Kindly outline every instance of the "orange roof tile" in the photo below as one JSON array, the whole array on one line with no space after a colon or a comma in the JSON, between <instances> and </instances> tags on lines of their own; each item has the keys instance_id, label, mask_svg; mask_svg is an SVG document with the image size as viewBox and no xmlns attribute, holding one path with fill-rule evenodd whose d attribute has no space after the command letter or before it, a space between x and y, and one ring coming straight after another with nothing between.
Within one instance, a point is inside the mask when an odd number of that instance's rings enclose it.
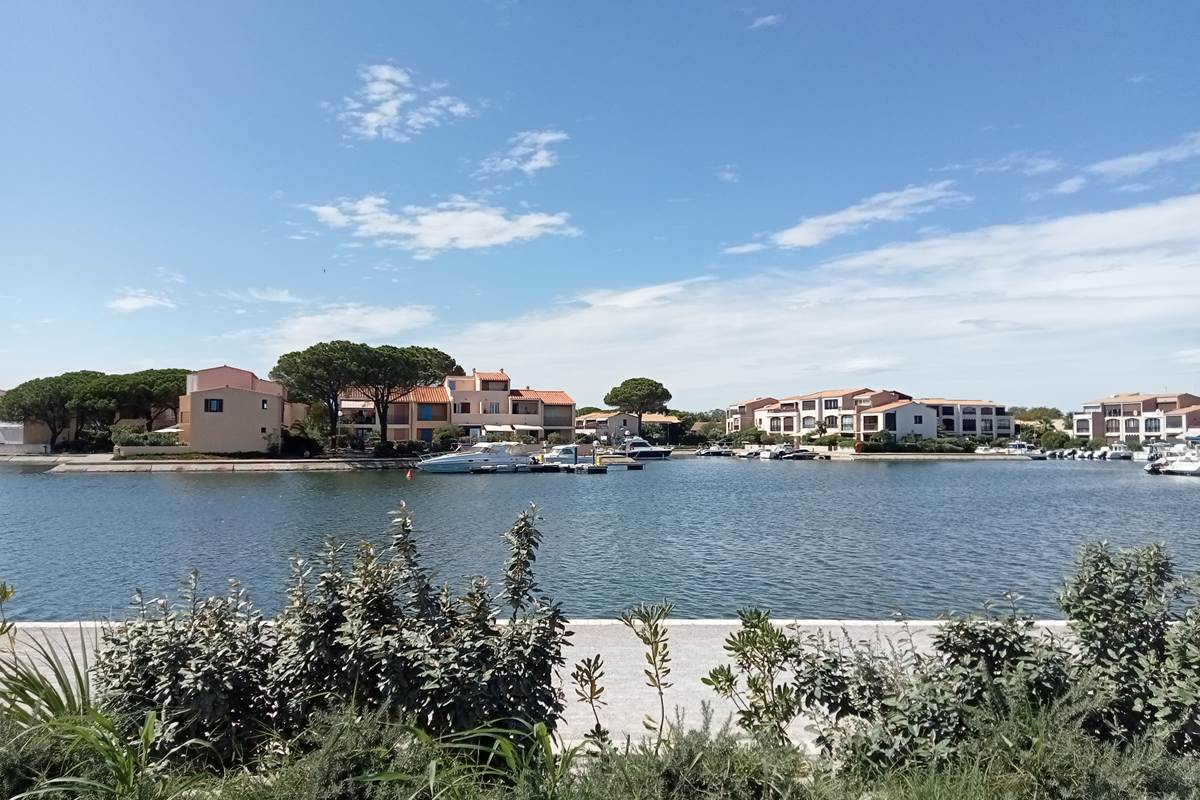
<instances>
[{"instance_id":1,"label":"orange roof tile","mask_svg":"<svg viewBox=\"0 0 1200 800\"><path fill-rule=\"evenodd\" d=\"M438 386L430 386L418 387L409 392L396 400L403 401L425 403L449 403L451 399L450 393L445 386L440 385Z\"/></svg>"},{"instance_id":2,"label":"orange roof tile","mask_svg":"<svg viewBox=\"0 0 1200 800\"><path fill-rule=\"evenodd\" d=\"M859 388L840 389L824 390L797 396L793 398L784 398L787 399L812 399L832 397L838 397L850 395L855 395L866 392L871 392L872 390L866 387L857 387Z\"/></svg>"},{"instance_id":3,"label":"orange roof tile","mask_svg":"<svg viewBox=\"0 0 1200 800\"><path fill-rule=\"evenodd\" d=\"M916 398L918 402L936 405L1001 405L992 400L962 399L952 399L932 397L924 397L922 398Z\"/></svg>"},{"instance_id":4,"label":"orange roof tile","mask_svg":"<svg viewBox=\"0 0 1200 800\"><path fill-rule=\"evenodd\" d=\"M1200 411L1200 405L1194 405L1165 412L1163 413L1171 415L1178 414L1187 414Z\"/></svg>"},{"instance_id":5,"label":"orange roof tile","mask_svg":"<svg viewBox=\"0 0 1200 800\"><path fill-rule=\"evenodd\" d=\"M473 374L482 380L495 381L508 381L511 379L509 375L502 371L497 372L476 372Z\"/></svg>"},{"instance_id":6,"label":"orange roof tile","mask_svg":"<svg viewBox=\"0 0 1200 800\"><path fill-rule=\"evenodd\" d=\"M560 390L548 390L517 389L510 391L510 396L525 399L538 399L547 405L573 405L574 401L568 394Z\"/></svg>"},{"instance_id":7,"label":"orange roof tile","mask_svg":"<svg viewBox=\"0 0 1200 800\"><path fill-rule=\"evenodd\" d=\"M887 411L913 404L920 405L924 405L924 403L912 400L899 400L894 402L874 407L865 407L860 409L860 413L865 414L870 414Z\"/></svg>"}]
</instances>

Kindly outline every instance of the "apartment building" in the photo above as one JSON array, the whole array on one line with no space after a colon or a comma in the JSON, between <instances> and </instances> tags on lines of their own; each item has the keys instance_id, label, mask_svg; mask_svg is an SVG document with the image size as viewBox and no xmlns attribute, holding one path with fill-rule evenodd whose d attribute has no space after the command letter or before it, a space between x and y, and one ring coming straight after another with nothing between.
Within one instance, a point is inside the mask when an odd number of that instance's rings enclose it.
<instances>
[{"instance_id":1,"label":"apartment building","mask_svg":"<svg viewBox=\"0 0 1200 800\"><path fill-rule=\"evenodd\" d=\"M1134 392L1113 395L1084 403L1081 411L1072 413L1072 430L1075 436L1133 443L1200 434L1200 396L1189 393L1146 394Z\"/></svg>"},{"instance_id":2,"label":"apartment building","mask_svg":"<svg viewBox=\"0 0 1200 800\"><path fill-rule=\"evenodd\" d=\"M859 416L861 411L901 400L911 400L910 396L895 390L877 390L865 387L847 389L833 389L786 397L776 404L761 408L755 412L755 425L764 432L794 438L821 433L839 433L860 438L863 433Z\"/></svg>"},{"instance_id":3,"label":"apartment building","mask_svg":"<svg viewBox=\"0 0 1200 800\"><path fill-rule=\"evenodd\" d=\"M926 404L909 399L899 400L859 410L859 438L865 438L881 433L889 434L896 439L912 438L917 439L937 438L938 432L938 421L936 409Z\"/></svg>"},{"instance_id":4,"label":"apartment building","mask_svg":"<svg viewBox=\"0 0 1200 800\"><path fill-rule=\"evenodd\" d=\"M989 400L950 399L937 397L918 398L918 402L936 408L938 429L942 435L995 438L1012 438L1015 434L1015 423L1005 406Z\"/></svg>"},{"instance_id":5,"label":"apartment building","mask_svg":"<svg viewBox=\"0 0 1200 800\"><path fill-rule=\"evenodd\" d=\"M285 387L279 383L259 378L250 371L224 365L190 373L186 380L186 393L180 397L179 440L195 451L207 453L252 452L264 451L272 442L279 443L284 428L303 415L306 408L303 404L289 403Z\"/></svg>"},{"instance_id":6,"label":"apartment building","mask_svg":"<svg viewBox=\"0 0 1200 800\"><path fill-rule=\"evenodd\" d=\"M510 377L502 369L497 372L472 371L471 375L447 376L440 386L418 388L391 401L388 409L387 438L392 441L415 440L430 442L436 429L449 424L462 428L466 436L476 441L490 434L527 435L541 441L556 432L567 441L573 436L575 425L575 403L563 390L512 389ZM360 391L352 390L343 397L340 426L354 438L363 439L373 431L378 432L377 416L372 402Z\"/></svg>"},{"instance_id":7,"label":"apartment building","mask_svg":"<svg viewBox=\"0 0 1200 800\"><path fill-rule=\"evenodd\" d=\"M733 435L742 430L752 428L755 424L755 412L765 407L777 405L780 401L773 397L758 397L730 405L726 410L725 431L727 435Z\"/></svg>"}]
</instances>

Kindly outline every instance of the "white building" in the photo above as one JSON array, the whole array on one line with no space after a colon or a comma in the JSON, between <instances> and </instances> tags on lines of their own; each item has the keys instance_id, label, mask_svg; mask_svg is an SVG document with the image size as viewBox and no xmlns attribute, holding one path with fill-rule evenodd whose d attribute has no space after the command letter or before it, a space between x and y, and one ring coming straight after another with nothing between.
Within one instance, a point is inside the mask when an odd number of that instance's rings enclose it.
<instances>
[{"instance_id":1,"label":"white building","mask_svg":"<svg viewBox=\"0 0 1200 800\"><path fill-rule=\"evenodd\" d=\"M939 429L943 435L997 438L1011 438L1015 433L1015 422L1005 407L990 400L970 400L933 397L931 398L918 398L919 402L932 407L936 410Z\"/></svg>"},{"instance_id":2,"label":"white building","mask_svg":"<svg viewBox=\"0 0 1200 800\"><path fill-rule=\"evenodd\" d=\"M880 433L888 434L898 440L907 438L920 439L929 439L938 437L938 423L937 410L929 405L909 399L903 399L859 411L861 438L867 438Z\"/></svg>"},{"instance_id":3,"label":"white building","mask_svg":"<svg viewBox=\"0 0 1200 800\"><path fill-rule=\"evenodd\" d=\"M1123 441L1133 444L1160 439L1175 439L1185 435L1200 435L1200 396L1189 393L1167 394L1144 394L1135 392L1118 394L1084 403L1082 410L1072 414L1072 430L1077 437L1103 439L1110 442Z\"/></svg>"}]
</instances>

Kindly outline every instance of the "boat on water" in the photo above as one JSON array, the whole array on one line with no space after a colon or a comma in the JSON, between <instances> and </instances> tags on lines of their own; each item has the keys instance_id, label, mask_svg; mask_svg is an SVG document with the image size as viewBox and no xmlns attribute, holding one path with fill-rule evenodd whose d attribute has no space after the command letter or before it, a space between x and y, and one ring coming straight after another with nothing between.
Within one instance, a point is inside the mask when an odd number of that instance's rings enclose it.
<instances>
[{"instance_id":1,"label":"boat on water","mask_svg":"<svg viewBox=\"0 0 1200 800\"><path fill-rule=\"evenodd\" d=\"M628 436L624 441L621 446L615 449L614 453L638 460L664 460L669 458L674 448L670 446L653 445L643 438L636 436Z\"/></svg>"},{"instance_id":2,"label":"boat on water","mask_svg":"<svg viewBox=\"0 0 1200 800\"><path fill-rule=\"evenodd\" d=\"M1097 458L1110 461L1119 460L1132 460L1133 456L1133 452L1124 442L1116 442L1101 448L1097 453Z\"/></svg>"},{"instance_id":3,"label":"boat on water","mask_svg":"<svg viewBox=\"0 0 1200 800\"><path fill-rule=\"evenodd\" d=\"M538 460L547 464L568 464L587 463L591 461L588 457L579 455L579 444L564 444L554 446L545 454L540 456Z\"/></svg>"},{"instance_id":4,"label":"boat on water","mask_svg":"<svg viewBox=\"0 0 1200 800\"><path fill-rule=\"evenodd\" d=\"M812 460L816 459L817 455L816 453L805 449L795 449L781 456L781 460Z\"/></svg>"},{"instance_id":5,"label":"boat on water","mask_svg":"<svg viewBox=\"0 0 1200 800\"><path fill-rule=\"evenodd\" d=\"M507 442L482 442L477 444L442 455L428 457L418 462L416 466L423 471L433 473L508 472L527 470L532 462L530 455L514 452L517 443Z\"/></svg>"},{"instance_id":6,"label":"boat on water","mask_svg":"<svg viewBox=\"0 0 1200 800\"><path fill-rule=\"evenodd\" d=\"M759 451L758 457L763 460L777 460L785 458L787 454L794 452L796 448L791 444L778 444Z\"/></svg>"},{"instance_id":7,"label":"boat on water","mask_svg":"<svg viewBox=\"0 0 1200 800\"><path fill-rule=\"evenodd\" d=\"M1047 460L1047 455L1043 450L1033 447L1029 443L1021 441L1015 441L1010 443L1003 453L1010 455L1022 455L1034 460Z\"/></svg>"},{"instance_id":8,"label":"boat on water","mask_svg":"<svg viewBox=\"0 0 1200 800\"><path fill-rule=\"evenodd\" d=\"M733 456L733 451L728 442L718 441L706 447L698 449L696 453L697 456L716 457L729 457Z\"/></svg>"},{"instance_id":9,"label":"boat on water","mask_svg":"<svg viewBox=\"0 0 1200 800\"><path fill-rule=\"evenodd\" d=\"M1157 457L1153 452L1151 459L1144 468L1147 473L1154 474L1200 477L1200 436L1188 436L1183 443L1177 443L1165 449Z\"/></svg>"}]
</instances>

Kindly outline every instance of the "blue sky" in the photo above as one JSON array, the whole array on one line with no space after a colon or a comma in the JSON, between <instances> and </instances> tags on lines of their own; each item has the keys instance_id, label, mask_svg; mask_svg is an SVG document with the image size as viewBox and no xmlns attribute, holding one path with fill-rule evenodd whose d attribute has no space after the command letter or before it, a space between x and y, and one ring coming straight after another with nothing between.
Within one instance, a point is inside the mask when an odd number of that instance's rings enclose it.
<instances>
[{"instance_id":1,"label":"blue sky","mask_svg":"<svg viewBox=\"0 0 1200 800\"><path fill-rule=\"evenodd\" d=\"M913 393L1071 406L1096 395L1132 389L1200 391L1200 10L1196 3L1124 4L880 4L852 12L839 4L576 4L484 2L412 4L99 4L18 3L5 6L0 91L7 111L0 138L0 386L68 369L235 364L266 373L279 353L325 338L440 345L468 368L506 368L518 384L567 389L583 405L626 376L649 375L665 381L681 407L713 407L754 394L791 394L829 386L892 386Z\"/></svg>"}]
</instances>

